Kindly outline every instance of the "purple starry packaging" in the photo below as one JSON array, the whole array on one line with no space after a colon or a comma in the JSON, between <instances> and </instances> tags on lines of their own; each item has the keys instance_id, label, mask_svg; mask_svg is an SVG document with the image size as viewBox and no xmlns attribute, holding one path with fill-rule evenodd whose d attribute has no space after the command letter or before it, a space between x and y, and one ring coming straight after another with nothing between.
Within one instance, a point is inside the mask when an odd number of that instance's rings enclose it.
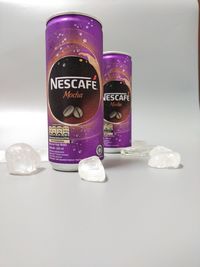
<instances>
[{"instance_id":1,"label":"purple starry packaging","mask_svg":"<svg viewBox=\"0 0 200 267\"><path fill-rule=\"evenodd\" d=\"M131 95L132 89L131 85L132 73L132 65L131 56L124 53L111 51L103 54L103 73L104 95L104 146L105 152L110 153L115 153L119 152L122 148L131 146Z\"/></svg>"},{"instance_id":2,"label":"purple starry packaging","mask_svg":"<svg viewBox=\"0 0 200 267\"><path fill-rule=\"evenodd\" d=\"M101 75L102 56L103 54L102 27L99 21L90 16L78 13L66 13L54 16L47 21L46 36L46 48L47 92L48 126L48 143L49 159L54 169L64 171L75 171L80 160L91 156L96 155L103 160L103 87Z\"/></svg>"}]
</instances>

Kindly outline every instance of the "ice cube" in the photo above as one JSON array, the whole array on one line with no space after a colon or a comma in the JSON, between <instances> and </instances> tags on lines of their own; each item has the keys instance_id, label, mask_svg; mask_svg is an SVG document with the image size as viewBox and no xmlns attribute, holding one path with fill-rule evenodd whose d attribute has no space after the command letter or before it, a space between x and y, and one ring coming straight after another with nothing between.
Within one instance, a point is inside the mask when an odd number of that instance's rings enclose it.
<instances>
[{"instance_id":1,"label":"ice cube","mask_svg":"<svg viewBox=\"0 0 200 267\"><path fill-rule=\"evenodd\" d=\"M86 181L95 182L104 182L106 179L105 171L102 163L100 159L96 156L91 156L93 157L86 158L80 161L78 167L78 171L81 178L82 179Z\"/></svg>"},{"instance_id":2,"label":"ice cube","mask_svg":"<svg viewBox=\"0 0 200 267\"><path fill-rule=\"evenodd\" d=\"M38 153L29 145L24 143L17 143L8 147L5 154L7 163L7 166L9 173L19 175L23 175L30 174L36 171L40 164L40 157Z\"/></svg>"},{"instance_id":3,"label":"ice cube","mask_svg":"<svg viewBox=\"0 0 200 267\"><path fill-rule=\"evenodd\" d=\"M159 146L155 146L149 153L149 155L150 157L161 153L168 152L172 152L172 150L163 146L157 145Z\"/></svg>"},{"instance_id":4,"label":"ice cube","mask_svg":"<svg viewBox=\"0 0 200 267\"><path fill-rule=\"evenodd\" d=\"M153 147L153 146L148 145L145 141L141 141L139 140L134 142L132 147L123 148L121 151L121 154L127 156L132 156L141 158L146 157L150 156L149 155L149 153Z\"/></svg>"},{"instance_id":5,"label":"ice cube","mask_svg":"<svg viewBox=\"0 0 200 267\"><path fill-rule=\"evenodd\" d=\"M149 158L148 164L150 167L159 168L178 168L180 165L181 161L181 157L179 153L172 151L172 150L162 146L157 146L151 150L149 154L150 156L150 160Z\"/></svg>"}]
</instances>

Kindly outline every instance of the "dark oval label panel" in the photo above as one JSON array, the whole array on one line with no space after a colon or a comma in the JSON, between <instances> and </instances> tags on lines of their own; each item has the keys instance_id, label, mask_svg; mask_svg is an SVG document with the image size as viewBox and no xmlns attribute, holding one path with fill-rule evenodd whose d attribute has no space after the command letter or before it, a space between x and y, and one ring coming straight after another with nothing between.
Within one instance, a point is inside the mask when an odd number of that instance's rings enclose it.
<instances>
[{"instance_id":1,"label":"dark oval label panel","mask_svg":"<svg viewBox=\"0 0 200 267\"><path fill-rule=\"evenodd\" d=\"M127 85L122 81L110 81L104 85L104 119L110 122L114 123L118 123L123 121L126 120L130 112L131 108L131 104L130 91Z\"/></svg>"},{"instance_id":2,"label":"dark oval label panel","mask_svg":"<svg viewBox=\"0 0 200 267\"><path fill-rule=\"evenodd\" d=\"M100 93L99 78L95 69L86 59L79 57L75 57L71 56L69 57L65 57L56 62L53 66L49 78L49 104L51 111L55 118L62 122L70 124L77 124L85 122L91 119L96 113L98 109L100 98Z\"/></svg>"}]
</instances>

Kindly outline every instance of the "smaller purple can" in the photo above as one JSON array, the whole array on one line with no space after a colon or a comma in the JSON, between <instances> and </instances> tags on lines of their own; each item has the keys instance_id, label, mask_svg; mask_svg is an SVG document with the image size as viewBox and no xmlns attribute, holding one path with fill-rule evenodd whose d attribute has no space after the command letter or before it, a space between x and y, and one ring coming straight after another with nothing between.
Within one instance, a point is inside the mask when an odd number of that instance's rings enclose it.
<instances>
[{"instance_id":1,"label":"smaller purple can","mask_svg":"<svg viewBox=\"0 0 200 267\"><path fill-rule=\"evenodd\" d=\"M121 52L117 52L111 51L103 54L103 73L104 95L104 144L105 152L110 153L115 153L119 152L122 148L131 146L132 143L131 138L132 135L131 130L131 116L132 110L131 106L132 85L131 87L132 71L132 65L131 56L127 54Z\"/></svg>"}]
</instances>

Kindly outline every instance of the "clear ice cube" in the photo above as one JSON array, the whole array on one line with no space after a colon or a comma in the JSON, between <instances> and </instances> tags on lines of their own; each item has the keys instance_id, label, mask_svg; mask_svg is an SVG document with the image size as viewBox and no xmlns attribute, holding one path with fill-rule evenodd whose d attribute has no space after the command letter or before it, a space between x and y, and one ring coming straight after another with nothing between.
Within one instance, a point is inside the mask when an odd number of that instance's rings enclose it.
<instances>
[{"instance_id":1,"label":"clear ice cube","mask_svg":"<svg viewBox=\"0 0 200 267\"><path fill-rule=\"evenodd\" d=\"M104 182L106 179L105 171L102 163L100 159L96 156L91 156L93 157L86 158L80 161L78 167L78 171L81 178L82 179L86 181L95 182Z\"/></svg>"},{"instance_id":2,"label":"clear ice cube","mask_svg":"<svg viewBox=\"0 0 200 267\"><path fill-rule=\"evenodd\" d=\"M157 145L159 146L155 146L149 153L149 155L150 157L158 154L168 152L172 152L172 150L163 146Z\"/></svg>"},{"instance_id":3,"label":"clear ice cube","mask_svg":"<svg viewBox=\"0 0 200 267\"><path fill-rule=\"evenodd\" d=\"M153 146L148 145L145 141L141 141L139 140L134 142L132 147L123 148L121 151L121 154L127 156L132 156L140 158L147 157L149 156L149 153L153 147Z\"/></svg>"},{"instance_id":4,"label":"clear ice cube","mask_svg":"<svg viewBox=\"0 0 200 267\"><path fill-rule=\"evenodd\" d=\"M40 164L40 157L38 153L29 145L24 143L17 143L8 147L5 154L7 163L7 166L9 173L19 175L23 175L30 174L36 171Z\"/></svg>"},{"instance_id":5,"label":"clear ice cube","mask_svg":"<svg viewBox=\"0 0 200 267\"><path fill-rule=\"evenodd\" d=\"M181 157L179 153L172 151L172 150L162 146L156 146L155 148L150 151L149 156L150 154L150 160L149 158L148 164L150 167L159 168L178 168L180 165L181 161Z\"/></svg>"}]
</instances>

